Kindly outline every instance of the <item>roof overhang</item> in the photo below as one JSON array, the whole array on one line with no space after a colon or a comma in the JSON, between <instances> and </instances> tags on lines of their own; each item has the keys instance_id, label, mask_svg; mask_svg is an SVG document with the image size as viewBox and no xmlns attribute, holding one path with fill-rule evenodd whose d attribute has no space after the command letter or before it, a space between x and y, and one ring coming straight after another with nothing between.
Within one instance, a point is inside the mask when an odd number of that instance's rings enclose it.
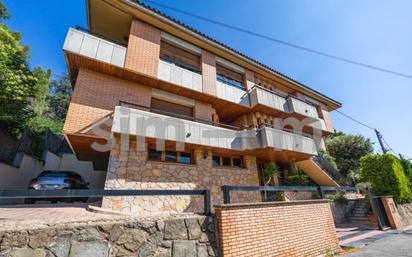
<instances>
[{"instance_id":1,"label":"roof overhang","mask_svg":"<svg viewBox=\"0 0 412 257\"><path fill-rule=\"evenodd\" d=\"M341 103L299 82L237 51L178 21L150 7L132 0L86 0L87 4L87 14L89 30L93 32L111 37L117 40L121 40L128 35L132 19L138 19L189 42L194 44L221 57L229 60L236 64L244 67L260 75L268 78L274 81L278 84L289 89L301 92L321 102L327 106L329 111L331 111L341 107Z\"/></svg>"}]
</instances>

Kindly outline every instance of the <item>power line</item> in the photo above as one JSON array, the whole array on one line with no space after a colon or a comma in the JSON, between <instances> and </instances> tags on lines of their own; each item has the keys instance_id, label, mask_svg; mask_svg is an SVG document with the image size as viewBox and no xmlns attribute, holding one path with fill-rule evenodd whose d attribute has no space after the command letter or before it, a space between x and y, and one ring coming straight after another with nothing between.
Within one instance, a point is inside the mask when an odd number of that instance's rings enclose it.
<instances>
[{"instance_id":1,"label":"power line","mask_svg":"<svg viewBox=\"0 0 412 257\"><path fill-rule=\"evenodd\" d=\"M335 111L349 119L363 126L372 130L374 130L376 129L372 127L368 125L367 125L364 123L344 113L338 110L335 110Z\"/></svg>"},{"instance_id":2,"label":"power line","mask_svg":"<svg viewBox=\"0 0 412 257\"><path fill-rule=\"evenodd\" d=\"M297 49L332 59L343 62L386 73L410 79L412 79L412 75L381 67L370 64L357 61L335 55L324 52L282 40L269 36L235 26L192 13L150 0L144 0L144 1L182 14L201 20L244 33L274 42Z\"/></svg>"}]
</instances>

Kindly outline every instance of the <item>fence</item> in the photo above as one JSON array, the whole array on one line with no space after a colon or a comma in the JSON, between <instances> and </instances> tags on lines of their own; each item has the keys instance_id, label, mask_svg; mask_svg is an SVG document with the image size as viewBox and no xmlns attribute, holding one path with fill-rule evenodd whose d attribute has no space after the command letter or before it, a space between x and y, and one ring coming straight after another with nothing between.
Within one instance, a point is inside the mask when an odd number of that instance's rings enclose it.
<instances>
[{"instance_id":1,"label":"fence","mask_svg":"<svg viewBox=\"0 0 412 257\"><path fill-rule=\"evenodd\" d=\"M55 198L98 197L102 197L109 196L107 197L122 196L171 196L169 195L178 196L184 196L203 195L204 199L204 214L209 216L211 213L211 206L210 191L205 189L191 190L88 190L69 190L63 189L65 190L0 190L0 199L3 198Z\"/></svg>"}]
</instances>

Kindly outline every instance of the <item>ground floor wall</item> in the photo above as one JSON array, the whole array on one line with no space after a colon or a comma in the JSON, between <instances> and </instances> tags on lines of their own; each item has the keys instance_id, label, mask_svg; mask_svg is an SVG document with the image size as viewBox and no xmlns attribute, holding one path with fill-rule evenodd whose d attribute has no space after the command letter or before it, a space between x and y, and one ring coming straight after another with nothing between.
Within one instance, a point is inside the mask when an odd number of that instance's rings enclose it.
<instances>
[{"instance_id":1,"label":"ground floor wall","mask_svg":"<svg viewBox=\"0 0 412 257\"><path fill-rule=\"evenodd\" d=\"M221 189L222 185L238 185L259 186L259 181L255 156L244 156L244 168L224 167L212 167L212 151L199 148L193 150L193 154L194 164L183 164L163 162L155 162L147 160L148 152L147 154L148 147L146 144L143 151L136 151L136 142L131 142L128 150L122 151L119 144L115 145L111 152L105 188L110 189L210 189L212 205L223 203L223 193ZM105 197L103 200L103 207L113 210L140 215L151 215L158 213L203 212L203 197L199 196L188 197L184 196L154 196L142 197ZM231 198L233 202L243 203L261 201L261 197L259 192L233 192Z\"/></svg>"},{"instance_id":2,"label":"ground floor wall","mask_svg":"<svg viewBox=\"0 0 412 257\"><path fill-rule=\"evenodd\" d=\"M50 224L43 228L22 228L4 231L0 230L0 256L21 256L40 257L49 256L68 257L93 256L97 257L128 256L180 257L184 256L191 257L198 257L219 256L216 240L214 219L210 217L198 216L176 217L113 221L98 221L87 224L72 224L68 223L55 225Z\"/></svg>"}]
</instances>

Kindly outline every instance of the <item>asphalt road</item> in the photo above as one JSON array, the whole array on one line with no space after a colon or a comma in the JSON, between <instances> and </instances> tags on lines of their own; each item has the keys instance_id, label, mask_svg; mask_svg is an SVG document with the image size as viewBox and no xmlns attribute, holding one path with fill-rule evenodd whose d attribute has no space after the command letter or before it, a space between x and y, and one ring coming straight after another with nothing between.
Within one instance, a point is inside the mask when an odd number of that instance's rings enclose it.
<instances>
[{"instance_id":1,"label":"asphalt road","mask_svg":"<svg viewBox=\"0 0 412 257\"><path fill-rule=\"evenodd\" d=\"M412 230L410 230L403 233L391 236L374 242L362 248L358 251L344 256L346 257L404 257L409 256L407 257L412 257Z\"/></svg>"}]
</instances>

